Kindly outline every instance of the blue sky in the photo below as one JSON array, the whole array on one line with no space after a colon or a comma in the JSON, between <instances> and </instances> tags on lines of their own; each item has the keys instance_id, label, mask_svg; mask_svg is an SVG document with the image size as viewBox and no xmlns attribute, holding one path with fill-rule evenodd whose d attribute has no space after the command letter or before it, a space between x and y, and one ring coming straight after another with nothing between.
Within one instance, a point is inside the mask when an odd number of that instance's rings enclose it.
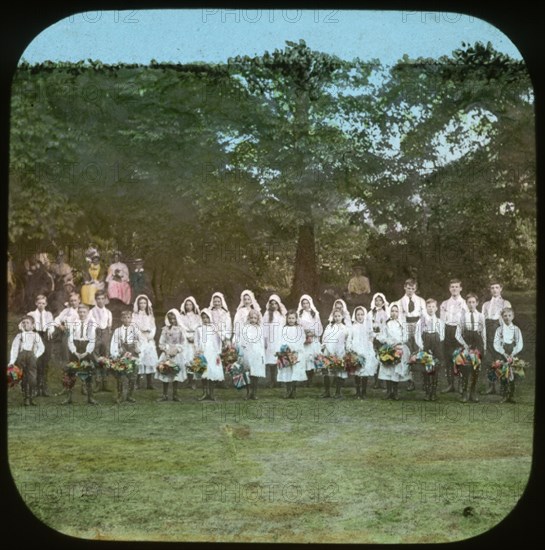
<instances>
[{"instance_id":1,"label":"blue sky","mask_svg":"<svg viewBox=\"0 0 545 550\"><path fill-rule=\"evenodd\" d=\"M437 57L461 46L461 42L490 41L496 49L506 53L517 59L521 59L520 53L508 37L491 24L471 16L449 12L380 11L286 10L223 10L210 8L201 10L167 10L109 11L79 13L60 21L44 30L29 44L22 56L27 62L56 61L78 61L90 58L107 63L149 63L152 58L160 62L224 62L229 56L258 54L283 47L286 40L298 41L302 37L311 48L335 54L346 59L357 57L364 59L377 58L385 64L395 63L405 52L411 57Z\"/></svg>"}]
</instances>

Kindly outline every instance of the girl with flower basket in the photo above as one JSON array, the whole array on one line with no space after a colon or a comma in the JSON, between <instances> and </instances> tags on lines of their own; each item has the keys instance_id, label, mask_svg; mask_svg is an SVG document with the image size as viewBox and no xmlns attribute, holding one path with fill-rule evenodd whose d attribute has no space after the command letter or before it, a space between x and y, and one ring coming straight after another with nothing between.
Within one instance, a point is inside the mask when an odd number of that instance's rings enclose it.
<instances>
[{"instance_id":1,"label":"girl with flower basket","mask_svg":"<svg viewBox=\"0 0 545 550\"><path fill-rule=\"evenodd\" d=\"M136 402L133 396L141 346L140 334L137 326L131 322L133 313L129 309L121 312L121 321L122 325L115 330L110 345L111 365L109 370L116 378L116 390L115 402L120 403L123 398L123 381L127 379L127 391L125 401L132 403Z\"/></svg>"},{"instance_id":2,"label":"girl with flower basket","mask_svg":"<svg viewBox=\"0 0 545 550\"><path fill-rule=\"evenodd\" d=\"M311 295L303 294L300 299L297 308L297 323L302 327L305 332L305 349L306 359L302 359L306 366L305 368L307 377L307 387L311 386L310 385L315 371L314 366L314 355L321 352L320 338L323 333L323 327L319 313L315 306Z\"/></svg>"},{"instance_id":3,"label":"girl with flower basket","mask_svg":"<svg viewBox=\"0 0 545 550\"><path fill-rule=\"evenodd\" d=\"M342 312L338 310L333 313L332 322L328 324L324 332L322 342L322 347L325 355L331 358L336 357L341 361L334 361L330 366L328 373L324 375L324 392L321 397L326 398L331 397L330 392L330 388L331 384L330 375L335 378L335 394L334 398L339 399L343 397L341 389L349 375L344 368L342 360L346 353L346 346L349 333L348 327L344 324Z\"/></svg>"},{"instance_id":4,"label":"girl with flower basket","mask_svg":"<svg viewBox=\"0 0 545 550\"><path fill-rule=\"evenodd\" d=\"M390 318L386 323L383 333L377 337L383 344L379 350L378 357L380 362L379 379L386 381L387 394L383 399L399 400L398 391L398 385L400 381L408 381L411 377L408 361L410 356L409 348L406 344L408 338L407 331L399 320L399 308L397 304L393 304L390 308Z\"/></svg>"},{"instance_id":5,"label":"girl with flower basket","mask_svg":"<svg viewBox=\"0 0 545 550\"><path fill-rule=\"evenodd\" d=\"M277 378L276 355L280 348L281 332L285 324L287 311L279 296L272 293L265 307L266 310L263 317L263 327L265 347L265 359L266 369L270 374L270 378L269 387L278 387Z\"/></svg>"},{"instance_id":6,"label":"girl with flower basket","mask_svg":"<svg viewBox=\"0 0 545 550\"><path fill-rule=\"evenodd\" d=\"M373 346L376 354L378 355L378 350L383 345L379 337L384 331L386 322L387 322L390 316L389 311L389 305L383 293L375 293L372 298L369 310L369 321L373 336ZM379 379L379 370L378 368L374 376L374 389L383 389L384 385L383 381Z\"/></svg>"},{"instance_id":7,"label":"girl with flower basket","mask_svg":"<svg viewBox=\"0 0 545 550\"><path fill-rule=\"evenodd\" d=\"M261 316L258 310L251 308L241 328L235 331L234 344L237 345L240 352L240 364L250 374L250 384L246 384L246 399L256 400L258 378L266 378L265 361L265 346L262 327L261 326Z\"/></svg>"},{"instance_id":8,"label":"girl with flower basket","mask_svg":"<svg viewBox=\"0 0 545 550\"><path fill-rule=\"evenodd\" d=\"M354 310L352 316L352 323L347 344L347 349L351 352L356 355L359 361L359 367L355 371L356 399L365 399L367 389L368 377L374 377L378 366L378 362L372 344L372 329L367 319L367 312L364 306L357 306Z\"/></svg>"},{"instance_id":9,"label":"girl with flower basket","mask_svg":"<svg viewBox=\"0 0 545 550\"><path fill-rule=\"evenodd\" d=\"M200 309L194 297L190 296L184 300L180 307L181 321L181 325L184 329L187 341L186 343L188 362L194 357L195 353L194 337L196 328L201 324ZM188 377L190 382L191 387L194 391L196 388L196 383L193 377L193 375L188 373Z\"/></svg>"},{"instance_id":10,"label":"girl with flower basket","mask_svg":"<svg viewBox=\"0 0 545 550\"><path fill-rule=\"evenodd\" d=\"M297 312L294 310L288 310L286 317L286 323L281 332L280 343L280 350L276 353L277 359L277 370L278 368L277 381L286 383L286 389L285 398L296 399L296 391L297 381L306 381L306 366L304 362L304 351L305 333L303 328L298 322Z\"/></svg>"},{"instance_id":11,"label":"girl with flower basket","mask_svg":"<svg viewBox=\"0 0 545 550\"><path fill-rule=\"evenodd\" d=\"M142 294L135 299L133 307L133 313L132 322L138 327L141 342L140 345L139 365L136 383L139 389L141 378L146 377L146 390L153 390L152 378L156 370L158 359L155 340L156 328L156 324L151 301L146 295Z\"/></svg>"},{"instance_id":12,"label":"girl with flower basket","mask_svg":"<svg viewBox=\"0 0 545 550\"><path fill-rule=\"evenodd\" d=\"M180 400L177 393L178 387L178 383L182 383L187 379L186 368L185 364L188 359L188 351L187 340L182 323L181 316L177 309L174 308L169 310L165 316L165 325L162 330L159 342L159 349L162 351L156 371L155 378L162 382L163 391L162 395L157 401L168 401L168 390L169 382L172 382L172 401L179 402Z\"/></svg>"},{"instance_id":13,"label":"girl with flower basket","mask_svg":"<svg viewBox=\"0 0 545 550\"><path fill-rule=\"evenodd\" d=\"M500 326L496 329L496 333L494 339L494 349L501 357L503 363L507 363L508 366L520 360L516 356L523 350L523 343L522 334L519 328L513 324L514 312L512 308L508 307L502 310ZM508 369L503 369L510 374L501 378L503 394L502 403L515 403L514 397L515 389L515 381L514 370Z\"/></svg>"},{"instance_id":14,"label":"girl with flower basket","mask_svg":"<svg viewBox=\"0 0 545 550\"><path fill-rule=\"evenodd\" d=\"M208 308L204 308L201 312L201 317L202 323L195 331L195 343L196 353L203 356L206 363L206 369L201 377L205 382L206 386L204 395L198 399L215 401L214 391L216 382L224 380L224 373L220 355L222 348L222 339L220 331L212 322L212 311Z\"/></svg>"},{"instance_id":15,"label":"girl with flower basket","mask_svg":"<svg viewBox=\"0 0 545 550\"><path fill-rule=\"evenodd\" d=\"M484 315L477 311L478 298L474 293L469 293L466 297L466 303L468 307L468 312L462 311L460 324L457 329L455 337L462 347L455 350L453 355L455 375L461 374L462 378L462 395L461 402L478 402L476 391L476 387L481 365L481 361L486 352L486 327Z\"/></svg>"},{"instance_id":16,"label":"girl with flower basket","mask_svg":"<svg viewBox=\"0 0 545 550\"><path fill-rule=\"evenodd\" d=\"M431 298L426 301L426 312L417 323L415 329L415 342L419 350L418 355L424 353L429 354L433 361L430 361L422 355L420 362L412 360L413 365L420 365L422 373L425 395L424 399L427 401L436 401L437 397L438 373L439 368L443 361L443 343L445 335L445 326L443 321L437 317L437 301Z\"/></svg>"}]
</instances>

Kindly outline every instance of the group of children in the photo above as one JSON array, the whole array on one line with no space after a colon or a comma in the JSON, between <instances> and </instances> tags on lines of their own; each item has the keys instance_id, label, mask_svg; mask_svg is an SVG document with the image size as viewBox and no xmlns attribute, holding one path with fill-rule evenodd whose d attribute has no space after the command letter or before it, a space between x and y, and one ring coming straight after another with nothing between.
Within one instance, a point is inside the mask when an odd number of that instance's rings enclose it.
<instances>
[{"instance_id":1,"label":"group of children","mask_svg":"<svg viewBox=\"0 0 545 550\"><path fill-rule=\"evenodd\" d=\"M240 364L247 373L246 399L257 399L258 380L269 377L272 384L285 383L286 398L295 398L298 382L309 385L316 371L316 357L345 357L350 351L361 359L354 373L357 399L365 399L369 377L374 380L376 388L386 384L386 399L398 400L399 382L406 382L408 391L414 390L414 357L420 350L432 355L435 367L430 371L421 366L426 400L436 400L439 367L445 370L447 386L441 392L455 392L455 366L453 354L456 349L478 351L484 366L489 366L498 358L506 361L517 356L522 350L523 342L521 331L513 322L514 314L510 303L501 297L502 285L495 281L490 285L491 299L478 311L478 297L471 293L462 298L460 280L452 279L449 284L450 297L439 305L431 298L426 300L416 295L417 285L412 278L404 283L405 295L395 302L389 303L381 292L373 296L369 310L357 305L351 316L342 298L335 301L325 327L310 295L301 296L297 308L288 310L276 293L269 297L263 314L252 290L244 290L232 322L224 296L219 291L212 294L209 307L201 310L193 297L186 298L179 308L167 311L158 344L159 356L156 344L156 323L150 299L146 294L137 295L132 309L121 313L121 326L112 331L112 315L105 305L107 295L100 291L95 294L96 305L92 309L81 303L77 293L71 296L67 307L55 318L46 310L47 300L43 295L36 298L36 309L23 318L11 349L10 366L15 364L24 370L23 383L24 405L35 405L34 396L48 396L47 371L53 338L61 338L62 361L89 361L97 365L99 357L119 358L128 352L137 359L138 372L127 377L126 401L133 402L135 388L153 389L153 377L162 383L161 401L168 401L168 386L172 383L172 400L179 401L178 386L188 380L195 389L196 379L189 366L196 356L205 357L206 369L202 376L203 395L200 400L215 400L214 386L225 379L222 352L229 346L236 348ZM479 370L468 364L461 366L461 385L462 401L477 401L476 388ZM349 375L347 371L340 369L324 373L324 398L331 397L332 382L335 388L334 398L342 398L342 388ZM93 389L108 391L105 369L98 368L94 377L87 377L83 389L89 403L95 403ZM381 362L380 349L384 344L396 347L400 352L397 362ZM160 374L157 365L169 359L181 368L175 375ZM297 359L290 364L277 367L277 357L284 350L289 350ZM514 402L514 380L504 388L503 401ZM117 379L117 401L123 400L123 377ZM496 393L496 386L492 381L486 393ZM72 390L67 390L68 396L64 403L72 403Z\"/></svg>"}]
</instances>

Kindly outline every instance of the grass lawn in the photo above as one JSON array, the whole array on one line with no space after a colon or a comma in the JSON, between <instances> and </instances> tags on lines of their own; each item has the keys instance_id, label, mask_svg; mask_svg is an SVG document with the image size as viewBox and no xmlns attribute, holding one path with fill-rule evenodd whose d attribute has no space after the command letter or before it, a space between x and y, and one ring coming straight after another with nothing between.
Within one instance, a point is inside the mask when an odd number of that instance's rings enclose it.
<instances>
[{"instance_id":1,"label":"grass lawn","mask_svg":"<svg viewBox=\"0 0 545 550\"><path fill-rule=\"evenodd\" d=\"M282 389L260 389L260 401L247 403L234 388L217 390L218 403L201 404L196 399L200 392L185 388L181 391L182 403L155 403L160 391L137 390L137 404L114 405L111 393L97 393L98 407L85 405L83 396L75 391L76 405L60 407L61 397L37 398L39 407L23 408L20 389L9 390L9 461L14 480L32 512L49 526L68 535L92 539L139 540L379 543L452 542L483 533L501 521L514 507L527 482L531 465L534 391L534 368L517 388L517 405L499 405L499 396L482 396L478 404L459 404L455 394L440 395L438 403L423 403L419 380L417 392L401 391L401 402L383 401L381 390L370 390L367 401L317 399L320 387L299 388L297 401L281 399ZM60 391L60 371L51 370L51 390ZM534 345L530 344L524 356L532 358ZM535 315L529 299L525 314ZM345 388L345 396L353 394L353 387Z\"/></svg>"}]
</instances>

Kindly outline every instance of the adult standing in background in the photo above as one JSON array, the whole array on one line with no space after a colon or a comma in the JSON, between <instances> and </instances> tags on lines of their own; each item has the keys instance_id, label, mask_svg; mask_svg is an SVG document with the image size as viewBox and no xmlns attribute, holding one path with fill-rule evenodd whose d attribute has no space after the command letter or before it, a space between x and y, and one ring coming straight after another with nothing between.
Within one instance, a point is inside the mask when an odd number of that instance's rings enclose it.
<instances>
[{"instance_id":1,"label":"adult standing in background","mask_svg":"<svg viewBox=\"0 0 545 550\"><path fill-rule=\"evenodd\" d=\"M94 252L91 258L91 261L87 268L83 270L83 283L80 291L81 295L82 303L88 306L96 306L95 297L96 292L104 289L104 282L105 276L104 269L100 263L100 257L98 252Z\"/></svg>"},{"instance_id":2,"label":"adult standing in background","mask_svg":"<svg viewBox=\"0 0 545 550\"><path fill-rule=\"evenodd\" d=\"M364 267L360 264L353 265L353 275L348 284L346 299L347 303L353 308L359 305L361 305L368 308L370 303L371 291L369 279L364 274Z\"/></svg>"},{"instance_id":3,"label":"adult standing in background","mask_svg":"<svg viewBox=\"0 0 545 550\"><path fill-rule=\"evenodd\" d=\"M144 259L138 258L134 260L135 266L133 271L130 275L130 285L132 296L136 296L142 294L146 295L153 301L154 296L148 274L144 268Z\"/></svg>"},{"instance_id":4,"label":"adult standing in background","mask_svg":"<svg viewBox=\"0 0 545 550\"><path fill-rule=\"evenodd\" d=\"M59 289L63 287L68 284L74 284L72 270L71 266L64 261L64 252L59 249L55 263L51 264L49 269L54 278L55 284L55 288Z\"/></svg>"},{"instance_id":5,"label":"adult standing in background","mask_svg":"<svg viewBox=\"0 0 545 550\"><path fill-rule=\"evenodd\" d=\"M107 285L107 294L109 299L116 299L121 301L125 304L129 304L131 296L131 288L129 282L129 270L126 264L121 261L121 252L115 250L114 255L114 262L109 266L106 278Z\"/></svg>"}]
</instances>

